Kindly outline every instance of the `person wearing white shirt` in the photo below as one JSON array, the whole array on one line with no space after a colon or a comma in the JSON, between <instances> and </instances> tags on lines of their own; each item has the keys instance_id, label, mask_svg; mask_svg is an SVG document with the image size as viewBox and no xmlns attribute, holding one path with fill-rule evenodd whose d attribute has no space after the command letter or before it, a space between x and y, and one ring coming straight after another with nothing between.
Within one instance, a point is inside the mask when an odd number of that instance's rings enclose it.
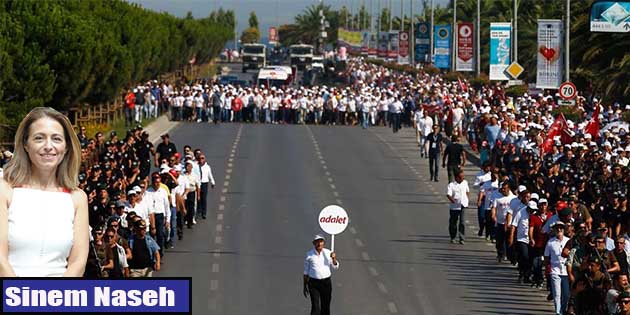
<instances>
[{"instance_id":1,"label":"person wearing white shirt","mask_svg":"<svg viewBox=\"0 0 630 315\"><path fill-rule=\"evenodd\" d=\"M433 119L430 117L428 111L424 110L423 113L423 118L420 122L421 136L421 157L429 158L428 157L428 149L429 151L428 145L426 140L428 135L432 132L433 123Z\"/></svg>"},{"instance_id":2,"label":"person wearing white shirt","mask_svg":"<svg viewBox=\"0 0 630 315\"><path fill-rule=\"evenodd\" d=\"M451 243L455 243L456 236L459 236L459 243L464 244L465 231L464 216L464 208L468 207L469 199L469 188L468 183L464 178L464 171L459 171L456 175L454 181L448 184L447 189L447 197L450 201L449 208L449 234L451 239ZM457 235L458 231L460 235Z\"/></svg>"},{"instance_id":3,"label":"person wearing white shirt","mask_svg":"<svg viewBox=\"0 0 630 315\"><path fill-rule=\"evenodd\" d=\"M514 243L514 250L515 250L518 262L519 278L519 282L523 280L523 283L530 283L531 268L531 264L529 252L529 246L530 242L529 235L529 223L530 215L536 210L538 210L537 202L532 200L527 203L527 206L523 207L515 214L511 224L515 231L510 238L513 238L515 233L516 239L516 243Z\"/></svg>"},{"instance_id":4,"label":"person wearing white shirt","mask_svg":"<svg viewBox=\"0 0 630 315\"><path fill-rule=\"evenodd\" d=\"M128 192L129 198L130 203L129 212L134 212L143 219L146 224L146 231L149 232L153 221L154 223L154 213L149 209L147 199L143 197L142 190L136 186L132 190ZM139 189L134 189L137 187Z\"/></svg>"},{"instance_id":5,"label":"person wearing white shirt","mask_svg":"<svg viewBox=\"0 0 630 315\"><path fill-rule=\"evenodd\" d=\"M186 196L186 219L185 219L188 229L192 228L192 225L196 223L194 222L195 212L195 206L200 197L200 180L193 170L195 163L190 160L186 162L185 167L186 172L183 175L188 185L187 189L188 193Z\"/></svg>"},{"instance_id":6,"label":"person wearing white shirt","mask_svg":"<svg viewBox=\"0 0 630 315\"><path fill-rule=\"evenodd\" d=\"M403 110L404 112L404 107L399 97L396 97L391 104L391 110L390 114L392 115L392 124L393 132L396 133L401 129L401 117Z\"/></svg>"},{"instance_id":7,"label":"person wearing white shirt","mask_svg":"<svg viewBox=\"0 0 630 315\"><path fill-rule=\"evenodd\" d=\"M324 248L325 242L325 238L320 235L316 235L313 240L313 246L315 247L307 252L304 263L303 282L303 293L306 298L310 295L311 305L311 314L330 315L330 305L332 294L332 284L331 277L332 273L331 269L339 270L339 263L336 258L336 254L328 249Z\"/></svg>"},{"instance_id":8,"label":"person wearing white shirt","mask_svg":"<svg viewBox=\"0 0 630 315\"><path fill-rule=\"evenodd\" d=\"M150 230L160 248L160 252L161 256L166 245L167 235L166 231L170 224L169 220L171 216L170 201L169 194L161 185L161 178L159 173L155 172L151 175L152 181L152 185L146 190L144 198L148 200L149 208L153 213L153 220L151 230Z\"/></svg>"},{"instance_id":9,"label":"person wearing white shirt","mask_svg":"<svg viewBox=\"0 0 630 315\"><path fill-rule=\"evenodd\" d=\"M510 189L508 180L501 183L501 184L496 197L493 201L491 212L492 221L496 223L495 230L495 234L497 257L498 262L501 262L505 258L507 241L507 234L512 217L512 210L510 206L511 201L516 198Z\"/></svg>"},{"instance_id":10,"label":"person wearing white shirt","mask_svg":"<svg viewBox=\"0 0 630 315\"><path fill-rule=\"evenodd\" d=\"M552 227L552 229L555 233L555 237L552 237L548 242L544 250L545 264L550 267L551 291L553 297L555 312L557 314L565 314L567 309L570 291L569 288L569 282L566 264L567 258L562 256L562 252L569 238L564 236L565 224L561 221L557 221Z\"/></svg>"},{"instance_id":11,"label":"person wearing white shirt","mask_svg":"<svg viewBox=\"0 0 630 315\"><path fill-rule=\"evenodd\" d=\"M207 163L205 155L201 154L199 158L198 166L200 175L200 196L196 214L198 218L206 219L207 211L207 203L208 185L209 183L214 190L215 185L215 181L212 172L211 167Z\"/></svg>"},{"instance_id":12,"label":"person wearing white shirt","mask_svg":"<svg viewBox=\"0 0 630 315\"><path fill-rule=\"evenodd\" d=\"M423 112L421 109L419 109L415 111L414 116L414 123L416 131L416 140L419 148L420 147L421 147L422 124ZM423 157L423 151L421 151L421 157Z\"/></svg>"}]
</instances>

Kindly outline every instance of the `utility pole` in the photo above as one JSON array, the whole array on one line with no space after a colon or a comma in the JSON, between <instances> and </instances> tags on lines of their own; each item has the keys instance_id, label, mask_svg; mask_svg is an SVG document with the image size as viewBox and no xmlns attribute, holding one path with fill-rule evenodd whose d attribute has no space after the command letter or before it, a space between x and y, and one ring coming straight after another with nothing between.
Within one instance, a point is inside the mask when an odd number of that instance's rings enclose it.
<instances>
[{"instance_id":1,"label":"utility pole","mask_svg":"<svg viewBox=\"0 0 630 315\"><path fill-rule=\"evenodd\" d=\"M514 6L513 10L514 14L513 23L513 62L518 62L518 22L517 24L518 16L518 5L517 0L513 0L513 6Z\"/></svg>"},{"instance_id":2,"label":"utility pole","mask_svg":"<svg viewBox=\"0 0 630 315\"><path fill-rule=\"evenodd\" d=\"M393 22L392 5L392 0L389 0L389 6L388 10L389 16L389 32L391 32L393 27Z\"/></svg>"},{"instance_id":3,"label":"utility pole","mask_svg":"<svg viewBox=\"0 0 630 315\"><path fill-rule=\"evenodd\" d=\"M567 0L566 5L566 10L565 33L565 81L568 82L570 81L570 4L571 0Z\"/></svg>"},{"instance_id":4,"label":"utility pole","mask_svg":"<svg viewBox=\"0 0 630 315\"><path fill-rule=\"evenodd\" d=\"M409 47L409 51L410 65L414 67L415 67L415 41L414 14L414 9L413 0L410 0L410 26Z\"/></svg>"},{"instance_id":5,"label":"utility pole","mask_svg":"<svg viewBox=\"0 0 630 315\"><path fill-rule=\"evenodd\" d=\"M480 4L481 0L477 0L477 9L476 30L476 68L477 76L481 75L480 74L480 65L481 61L480 59L481 57L480 50Z\"/></svg>"},{"instance_id":6,"label":"utility pole","mask_svg":"<svg viewBox=\"0 0 630 315\"><path fill-rule=\"evenodd\" d=\"M453 37L452 42L453 42L452 57L453 62L452 65L452 71L456 71L457 51L457 39L458 35L457 24L457 0L453 0L453 26L451 32L451 36Z\"/></svg>"},{"instance_id":7,"label":"utility pole","mask_svg":"<svg viewBox=\"0 0 630 315\"><path fill-rule=\"evenodd\" d=\"M431 7L430 26L430 54L429 63L433 63L434 51L434 0L431 0Z\"/></svg>"},{"instance_id":8,"label":"utility pole","mask_svg":"<svg viewBox=\"0 0 630 315\"><path fill-rule=\"evenodd\" d=\"M404 31L404 0L401 0L401 15L400 19L401 21L400 26L400 30L403 31Z\"/></svg>"}]
</instances>

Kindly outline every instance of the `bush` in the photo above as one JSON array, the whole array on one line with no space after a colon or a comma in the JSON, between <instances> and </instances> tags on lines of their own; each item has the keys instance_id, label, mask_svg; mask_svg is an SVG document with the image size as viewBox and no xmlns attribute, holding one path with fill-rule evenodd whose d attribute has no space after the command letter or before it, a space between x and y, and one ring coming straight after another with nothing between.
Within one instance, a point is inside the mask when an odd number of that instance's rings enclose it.
<instances>
[{"instance_id":1,"label":"bush","mask_svg":"<svg viewBox=\"0 0 630 315\"><path fill-rule=\"evenodd\" d=\"M473 78L469 81L472 86L476 89L480 89L484 86L490 85L489 84L490 82L488 76L485 74L480 74L482 75Z\"/></svg>"},{"instance_id":2,"label":"bush","mask_svg":"<svg viewBox=\"0 0 630 315\"><path fill-rule=\"evenodd\" d=\"M462 76L460 73L456 72L448 72L443 76L444 80L449 81L457 81L458 79L462 77Z\"/></svg>"},{"instance_id":3,"label":"bush","mask_svg":"<svg viewBox=\"0 0 630 315\"><path fill-rule=\"evenodd\" d=\"M553 116L555 117L560 113L564 114L565 119L570 120L574 122L578 122L582 120L582 116L581 112L577 110L574 106L559 106L552 111Z\"/></svg>"},{"instance_id":4,"label":"bush","mask_svg":"<svg viewBox=\"0 0 630 315\"><path fill-rule=\"evenodd\" d=\"M511 86L507 88L506 87L505 93L507 96L514 97L520 97L524 95L528 90L528 86L526 85L514 85L516 86Z\"/></svg>"}]
</instances>

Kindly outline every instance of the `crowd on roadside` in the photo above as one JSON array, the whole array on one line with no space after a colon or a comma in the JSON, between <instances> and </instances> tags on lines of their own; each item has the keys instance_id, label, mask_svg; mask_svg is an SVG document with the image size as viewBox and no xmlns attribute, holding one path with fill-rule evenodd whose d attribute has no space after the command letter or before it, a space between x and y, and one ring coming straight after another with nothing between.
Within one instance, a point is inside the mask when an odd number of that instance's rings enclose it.
<instances>
[{"instance_id":1,"label":"crowd on roadside","mask_svg":"<svg viewBox=\"0 0 630 315\"><path fill-rule=\"evenodd\" d=\"M85 128L81 127L78 134L82 150L82 162L79 177L79 187L87 193L91 234L90 252L85 275L89 278L151 277L153 271L159 271L168 249L174 248L178 240L183 239L186 228L191 229L198 221L206 218L206 211L208 188L215 185L210 166L205 162L205 155L199 150L194 150L189 146L184 146L182 152L171 142L168 134L161 135L162 142L155 146L149 141L149 136L139 124L122 137L112 131L107 137L99 131L92 138L85 134Z\"/></svg>"}]
</instances>

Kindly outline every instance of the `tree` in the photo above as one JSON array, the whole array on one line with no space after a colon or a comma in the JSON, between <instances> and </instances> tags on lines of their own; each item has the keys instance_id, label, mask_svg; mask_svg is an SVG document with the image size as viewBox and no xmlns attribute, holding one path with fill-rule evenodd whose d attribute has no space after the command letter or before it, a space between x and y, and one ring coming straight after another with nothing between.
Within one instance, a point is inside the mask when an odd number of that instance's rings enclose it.
<instances>
[{"instance_id":1,"label":"tree","mask_svg":"<svg viewBox=\"0 0 630 315\"><path fill-rule=\"evenodd\" d=\"M260 33L258 29L253 27L249 27L242 32L241 39L241 43L245 44L248 43L255 43L259 42L260 37Z\"/></svg>"},{"instance_id":2,"label":"tree","mask_svg":"<svg viewBox=\"0 0 630 315\"><path fill-rule=\"evenodd\" d=\"M378 24L380 31L389 31L389 23L391 15L391 13L388 8L383 8L381 12L380 17Z\"/></svg>"},{"instance_id":3,"label":"tree","mask_svg":"<svg viewBox=\"0 0 630 315\"><path fill-rule=\"evenodd\" d=\"M250 14L248 22L249 22L249 27L252 28L259 29L259 24L257 16L255 12L251 10Z\"/></svg>"}]
</instances>

